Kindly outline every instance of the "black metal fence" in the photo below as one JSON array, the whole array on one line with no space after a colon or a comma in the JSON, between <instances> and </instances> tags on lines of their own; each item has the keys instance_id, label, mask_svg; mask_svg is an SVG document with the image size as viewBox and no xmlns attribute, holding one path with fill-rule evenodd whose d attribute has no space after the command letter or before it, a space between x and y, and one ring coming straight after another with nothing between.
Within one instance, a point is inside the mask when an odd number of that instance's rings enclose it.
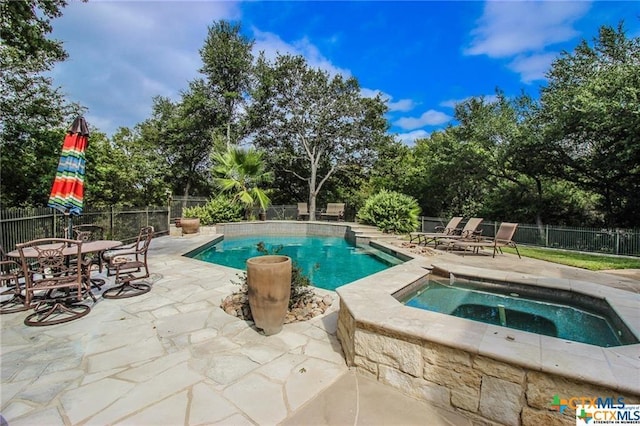
<instances>
[{"instance_id":1,"label":"black metal fence","mask_svg":"<svg viewBox=\"0 0 640 426\"><path fill-rule=\"evenodd\" d=\"M519 224L513 239L520 245L527 245L558 249L606 254L630 256L640 256L640 230L617 229L586 228L546 225ZM422 217L421 222L422 232L433 232L436 226L445 226L447 221L440 218ZM483 236L493 237L501 222L483 221L480 226ZM459 225L464 227L465 220Z\"/></svg>"},{"instance_id":2,"label":"black metal fence","mask_svg":"<svg viewBox=\"0 0 640 426\"><path fill-rule=\"evenodd\" d=\"M518 244L578 251L640 257L640 230L583 228L547 225L540 226L528 224L519 224L514 239ZM105 209L84 209L82 215L72 217L73 225L84 224L93 224L101 226L104 230L104 238L127 242L134 239L142 226L154 226L157 236L169 234L169 224L173 219L181 216L183 205L190 206L206 203L207 199L191 198L184 200L178 198L172 200L168 206L125 209L113 207ZM7 251L15 249L15 244L39 238L65 236L65 230L68 226L69 217L52 208L11 208L0 210L0 243ZM266 211L268 220L295 220L297 216L297 204L270 206ZM433 232L436 226L446 224L446 219L430 217L421 217L421 227L423 232ZM499 222L485 221L481 224L482 236L493 237L500 224Z\"/></svg>"},{"instance_id":3,"label":"black metal fence","mask_svg":"<svg viewBox=\"0 0 640 426\"><path fill-rule=\"evenodd\" d=\"M84 209L82 215L69 217L54 209L46 207L47 208L13 208L0 210L0 244L8 251L13 250L18 243L40 238L59 237L65 237L65 231L69 225L69 218L73 225L86 224L93 224L101 226L104 230L104 238L118 240L125 242L135 239L141 227L146 226L153 226L157 236L168 234L169 230L169 214L168 207L149 207L134 209L121 209L114 207L106 209Z\"/></svg>"}]
</instances>

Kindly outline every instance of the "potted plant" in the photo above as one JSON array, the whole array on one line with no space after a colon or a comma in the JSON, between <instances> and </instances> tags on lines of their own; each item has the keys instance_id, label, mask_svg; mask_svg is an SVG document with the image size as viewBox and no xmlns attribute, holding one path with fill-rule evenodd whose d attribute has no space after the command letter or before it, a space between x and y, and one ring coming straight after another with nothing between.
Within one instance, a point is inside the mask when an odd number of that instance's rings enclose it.
<instances>
[{"instance_id":1,"label":"potted plant","mask_svg":"<svg viewBox=\"0 0 640 426\"><path fill-rule=\"evenodd\" d=\"M291 294L292 272L292 263L290 257L279 255L267 255L250 258L246 261L247 272L248 298L252 316L256 326L264 331L264 335L272 335L281 332L288 309Z\"/></svg>"},{"instance_id":2,"label":"potted plant","mask_svg":"<svg viewBox=\"0 0 640 426\"><path fill-rule=\"evenodd\" d=\"M195 206L193 207L184 209L182 217L180 219L180 225L183 234L194 234L199 232L200 224L200 218L198 214L199 206Z\"/></svg>"}]
</instances>

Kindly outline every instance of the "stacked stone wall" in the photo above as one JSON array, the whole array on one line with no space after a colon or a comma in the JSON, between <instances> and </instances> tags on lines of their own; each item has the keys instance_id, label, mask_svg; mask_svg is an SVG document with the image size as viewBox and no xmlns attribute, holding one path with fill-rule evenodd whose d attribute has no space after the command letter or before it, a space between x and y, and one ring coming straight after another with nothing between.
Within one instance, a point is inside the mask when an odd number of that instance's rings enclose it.
<instances>
[{"instance_id":1,"label":"stacked stone wall","mask_svg":"<svg viewBox=\"0 0 640 426\"><path fill-rule=\"evenodd\" d=\"M551 410L552 395L573 396L623 396L627 403L638 403L639 395L625 395L612 389L568 379L560 375L537 371L506 363L481 355L427 341L420 341L410 336L400 336L373 324L360 324L351 314L346 306L342 303L339 315L338 334L349 365L355 367L358 373L374 378L411 396L441 407L461 412L478 424L521 425L576 425L575 411L566 408L563 413Z\"/></svg>"}]
</instances>

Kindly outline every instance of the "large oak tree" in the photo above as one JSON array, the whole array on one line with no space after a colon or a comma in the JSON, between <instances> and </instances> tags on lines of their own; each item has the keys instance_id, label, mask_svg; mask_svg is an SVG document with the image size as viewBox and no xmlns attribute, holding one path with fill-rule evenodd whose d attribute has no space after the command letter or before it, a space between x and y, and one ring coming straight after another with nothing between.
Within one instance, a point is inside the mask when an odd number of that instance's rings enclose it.
<instances>
[{"instance_id":1,"label":"large oak tree","mask_svg":"<svg viewBox=\"0 0 640 426\"><path fill-rule=\"evenodd\" d=\"M340 75L330 76L328 72L310 67L302 56L279 55L272 64L261 55L256 67L257 85L253 94L253 103L250 110L251 123L255 132L253 136L254 144L266 150L278 172L288 173L290 179L298 179L306 183L308 190L308 200L311 221L315 219L317 197L326 182L339 171L355 167L359 169L370 167L381 144L390 142L386 134L387 123L384 117L387 108L380 97L368 98L362 96L358 82L355 78L345 78Z\"/></svg>"}]
</instances>

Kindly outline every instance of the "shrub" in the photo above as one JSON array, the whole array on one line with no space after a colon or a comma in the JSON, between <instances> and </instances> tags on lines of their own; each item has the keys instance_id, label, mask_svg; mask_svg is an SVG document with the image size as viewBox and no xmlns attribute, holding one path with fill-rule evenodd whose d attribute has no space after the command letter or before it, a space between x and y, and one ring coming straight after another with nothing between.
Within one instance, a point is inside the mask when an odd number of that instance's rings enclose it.
<instances>
[{"instance_id":1,"label":"shrub","mask_svg":"<svg viewBox=\"0 0 640 426\"><path fill-rule=\"evenodd\" d=\"M412 197L396 192L383 190L371 196L367 199L363 208L358 211L357 218L363 223L375 226L384 232L403 233L408 233L416 230L419 223L418 218L420 211L417 201Z\"/></svg>"},{"instance_id":2,"label":"shrub","mask_svg":"<svg viewBox=\"0 0 640 426\"><path fill-rule=\"evenodd\" d=\"M204 226L218 223L242 221L243 215L243 206L240 204L231 200L223 195L219 195L210 200L204 205L185 208L183 212L183 217L188 218L200 218L200 224Z\"/></svg>"}]
</instances>

